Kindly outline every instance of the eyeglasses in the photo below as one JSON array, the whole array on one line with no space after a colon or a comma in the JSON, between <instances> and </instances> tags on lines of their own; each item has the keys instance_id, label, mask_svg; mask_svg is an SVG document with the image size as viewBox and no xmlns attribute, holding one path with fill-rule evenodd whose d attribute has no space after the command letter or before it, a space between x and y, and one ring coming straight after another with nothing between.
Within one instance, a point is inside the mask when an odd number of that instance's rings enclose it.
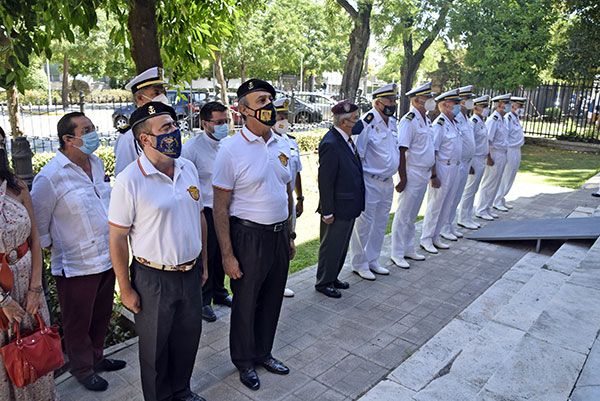
<instances>
[{"instance_id":1,"label":"eyeglasses","mask_svg":"<svg viewBox=\"0 0 600 401\"><path fill-rule=\"evenodd\" d=\"M214 124L214 125L218 125L229 124L230 120L228 119L223 119L219 120L207 120L205 121L210 122Z\"/></svg>"}]
</instances>

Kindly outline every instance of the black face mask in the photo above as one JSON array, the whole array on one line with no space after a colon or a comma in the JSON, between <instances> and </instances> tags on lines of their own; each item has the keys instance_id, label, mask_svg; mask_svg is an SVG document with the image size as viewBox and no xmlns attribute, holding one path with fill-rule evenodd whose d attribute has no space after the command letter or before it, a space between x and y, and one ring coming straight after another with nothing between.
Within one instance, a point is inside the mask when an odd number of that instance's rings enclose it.
<instances>
[{"instance_id":1,"label":"black face mask","mask_svg":"<svg viewBox=\"0 0 600 401\"><path fill-rule=\"evenodd\" d=\"M249 107L246 107L253 111L254 115L249 116L256 119L260 122L268 126L274 126L276 123L276 109L272 101L270 103L256 110Z\"/></svg>"},{"instance_id":2,"label":"black face mask","mask_svg":"<svg viewBox=\"0 0 600 401\"><path fill-rule=\"evenodd\" d=\"M397 107L396 105L391 106L385 105L384 104L383 113L384 115L388 116L392 116L396 113Z\"/></svg>"}]
</instances>

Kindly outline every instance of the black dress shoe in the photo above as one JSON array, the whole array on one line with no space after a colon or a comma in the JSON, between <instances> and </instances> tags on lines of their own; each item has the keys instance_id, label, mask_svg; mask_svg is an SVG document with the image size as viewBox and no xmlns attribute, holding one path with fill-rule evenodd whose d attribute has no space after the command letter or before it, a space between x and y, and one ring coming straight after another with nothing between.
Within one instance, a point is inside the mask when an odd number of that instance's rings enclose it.
<instances>
[{"instance_id":1,"label":"black dress shoe","mask_svg":"<svg viewBox=\"0 0 600 401\"><path fill-rule=\"evenodd\" d=\"M329 297L336 298L341 298L342 294L341 295L340 291L335 288L331 287L325 287L323 288L316 288L317 291Z\"/></svg>"},{"instance_id":2,"label":"black dress shoe","mask_svg":"<svg viewBox=\"0 0 600 401\"><path fill-rule=\"evenodd\" d=\"M268 371L275 374L283 375L287 375L290 371L288 367L280 361L272 357L268 358L262 362L262 366Z\"/></svg>"},{"instance_id":3,"label":"black dress shoe","mask_svg":"<svg viewBox=\"0 0 600 401\"><path fill-rule=\"evenodd\" d=\"M351 285L347 282L341 281L336 279L333 284L333 287L337 289L348 289L350 286Z\"/></svg>"},{"instance_id":4,"label":"black dress shoe","mask_svg":"<svg viewBox=\"0 0 600 401\"><path fill-rule=\"evenodd\" d=\"M244 385L250 389L255 391L260 388L260 381L258 376L254 368L250 368L248 369L243 369L239 370L240 380Z\"/></svg>"},{"instance_id":5,"label":"black dress shoe","mask_svg":"<svg viewBox=\"0 0 600 401\"><path fill-rule=\"evenodd\" d=\"M183 397L176 398L173 400L178 401L206 401L205 398L204 398L197 394L190 391L190 392L187 396Z\"/></svg>"},{"instance_id":6,"label":"black dress shoe","mask_svg":"<svg viewBox=\"0 0 600 401\"><path fill-rule=\"evenodd\" d=\"M95 373L79 381L86 389L91 391L100 392L105 391L108 387L108 382L104 379Z\"/></svg>"},{"instance_id":7,"label":"black dress shoe","mask_svg":"<svg viewBox=\"0 0 600 401\"><path fill-rule=\"evenodd\" d=\"M126 361L105 358L94 367L95 372L106 372L117 371L122 369L126 367Z\"/></svg>"},{"instance_id":8,"label":"black dress shoe","mask_svg":"<svg viewBox=\"0 0 600 401\"><path fill-rule=\"evenodd\" d=\"M214 303L218 305L223 305L228 307L232 307L232 298L231 296L227 296L227 297L221 300L214 300Z\"/></svg>"},{"instance_id":9,"label":"black dress shoe","mask_svg":"<svg viewBox=\"0 0 600 401\"><path fill-rule=\"evenodd\" d=\"M600 192L596 192L598 193L592 193L591 196L596 197L600 197Z\"/></svg>"},{"instance_id":10,"label":"black dress shoe","mask_svg":"<svg viewBox=\"0 0 600 401\"><path fill-rule=\"evenodd\" d=\"M206 305L202 307L202 319L208 322L213 322L217 320L217 317L214 312L211 306L210 305Z\"/></svg>"}]
</instances>

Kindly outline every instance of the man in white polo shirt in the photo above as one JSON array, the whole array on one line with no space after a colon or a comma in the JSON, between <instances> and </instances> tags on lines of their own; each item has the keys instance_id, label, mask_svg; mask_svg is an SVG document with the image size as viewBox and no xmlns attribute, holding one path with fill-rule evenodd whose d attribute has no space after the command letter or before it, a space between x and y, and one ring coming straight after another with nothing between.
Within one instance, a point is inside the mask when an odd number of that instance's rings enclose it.
<instances>
[{"instance_id":1,"label":"man in white polo shirt","mask_svg":"<svg viewBox=\"0 0 600 401\"><path fill-rule=\"evenodd\" d=\"M290 159L290 147L285 139L273 133L271 129L276 121L276 111L273 101L275 90L269 83L258 79L249 79L238 88L239 110L246 122L242 130L222 142L215 162L213 178L214 196L214 217L225 273L230 277L233 294L230 335L230 351L232 361L239 371L241 383L254 391L260 389L260 381L255 370L255 365L261 365L272 373L285 375L290 371L283 363L274 358L271 353L280 312L290 259L294 251L290 220L292 210L291 175L288 166Z\"/></svg>"},{"instance_id":2,"label":"man in white polo shirt","mask_svg":"<svg viewBox=\"0 0 600 401\"><path fill-rule=\"evenodd\" d=\"M139 336L139 354L143 395L146 401L171 400L199 401L204 399L191 391L190 383L202 327L201 309L202 285L207 277L206 253L200 254L206 243L206 224L204 217L197 170L189 159L179 158L181 151L181 135L175 123L175 111L161 102L151 102L135 110L131 117L133 133L143 152L137 160L129 165L117 176L109 209L109 235L111 260L119 284L123 305L135 313L136 330ZM133 259L129 269L129 242Z\"/></svg>"}]
</instances>

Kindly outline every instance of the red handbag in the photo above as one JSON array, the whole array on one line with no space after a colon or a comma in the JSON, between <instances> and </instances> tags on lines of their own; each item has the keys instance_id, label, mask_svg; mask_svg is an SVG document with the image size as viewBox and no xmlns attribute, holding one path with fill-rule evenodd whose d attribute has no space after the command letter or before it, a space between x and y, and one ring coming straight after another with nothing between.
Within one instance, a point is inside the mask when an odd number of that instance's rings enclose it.
<instances>
[{"instance_id":1,"label":"red handbag","mask_svg":"<svg viewBox=\"0 0 600 401\"><path fill-rule=\"evenodd\" d=\"M0 355L2 356L5 368L11 380L16 387L23 387L34 382L39 378L59 368L64 365L64 358L57 326L47 327L39 313L35 315L39 325L39 329L25 337L21 338L19 324L15 322L13 326L14 333L16 333L16 339L8 344L0 348Z\"/></svg>"}]
</instances>

